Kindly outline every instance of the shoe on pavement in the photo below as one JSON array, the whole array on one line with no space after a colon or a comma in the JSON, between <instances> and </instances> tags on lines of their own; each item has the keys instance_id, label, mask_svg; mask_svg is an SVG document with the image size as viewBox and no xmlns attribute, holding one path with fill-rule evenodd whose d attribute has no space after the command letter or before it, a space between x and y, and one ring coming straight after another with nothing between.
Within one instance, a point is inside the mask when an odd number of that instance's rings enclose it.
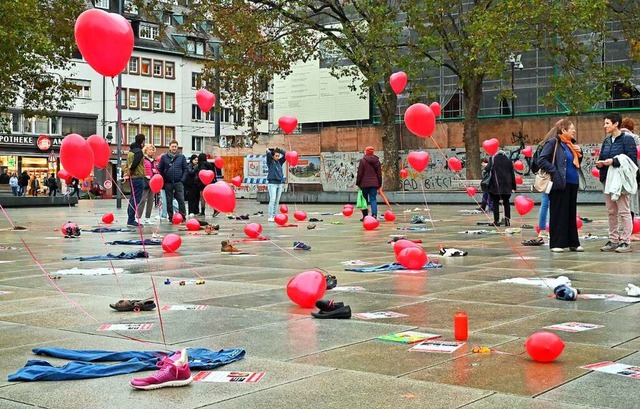
<instances>
[{"instance_id":1,"label":"shoe on pavement","mask_svg":"<svg viewBox=\"0 0 640 409\"><path fill-rule=\"evenodd\" d=\"M584 248L581 246L577 246L579 247L570 247L570 251L573 252L584 252Z\"/></svg>"},{"instance_id":2,"label":"shoe on pavement","mask_svg":"<svg viewBox=\"0 0 640 409\"><path fill-rule=\"evenodd\" d=\"M311 246L309 246L305 244L302 242L294 242L293 248L297 250L311 250Z\"/></svg>"},{"instance_id":3,"label":"shoe on pavement","mask_svg":"<svg viewBox=\"0 0 640 409\"><path fill-rule=\"evenodd\" d=\"M580 290L572 288L566 285L562 284L554 288L554 293L557 299L568 301L573 301L577 300L579 293L580 295Z\"/></svg>"},{"instance_id":4,"label":"shoe on pavement","mask_svg":"<svg viewBox=\"0 0 640 409\"><path fill-rule=\"evenodd\" d=\"M332 311L336 309L344 307L344 303L342 302L336 302L333 300L320 300L316 301L315 305L320 311L321 312L327 312Z\"/></svg>"},{"instance_id":5,"label":"shoe on pavement","mask_svg":"<svg viewBox=\"0 0 640 409\"><path fill-rule=\"evenodd\" d=\"M314 318L323 319L351 319L351 311L350 306L347 305L342 307L333 309L335 310L325 312L321 311L316 313L316 312L310 313Z\"/></svg>"},{"instance_id":6,"label":"shoe on pavement","mask_svg":"<svg viewBox=\"0 0 640 409\"><path fill-rule=\"evenodd\" d=\"M310 223L312 224L308 224L307 227L308 230L311 230L316 228L316 224Z\"/></svg>"},{"instance_id":7,"label":"shoe on pavement","mask_svg":"<svg viewBox=\"0 0 640 409\"><path fill-rule=\"evenodd\" d=\"M268 220L268 222L274 222L275 220L275 218L271 217L269 217Z\"/></svg>"},{"instance_id":8,"label":"shoe on pavement","mask_svg":"<svg viewBox=\"0 0 640 409\"><path fill-rule=\"evenodd\" d=\"M561 253L564 252L564 249L562 248L555 247L557 248L551 248L551 252L557 253Z\"/></svg>"},{"instance_id":9,"label":"shoe on pavement","mask_svg":"<svg viewBox=\"0 0 640 409\"><path fill-rule=\"evenodd\" d=\"M336 287L338 283L336 277L332 275L327 274L326 276L325 274L326 284L326 289L329 290L330 290Z\"/></svg>"},{"instance_id":10,"label":"shoe on pavement","mask_svg":"<svg viewBox=\"0 0 640 409\"><path fill-rule=\"evenodd\" d=\"M145 390L157 389L167 387L172 387L185 386L192 382L191 372L189 367L186 349L183 349L172 356L164 358L156 364L160 368L157 372L150 376L145 378L135 378L130 381L130 385L135 388Z\"/></svg>"},{"instance_id":11,"label":"shoe on pavement","mask_svg":"<svg viewBox=\"0 0 640 409\"><path fill-rule=\"evenodd\" d=\"M129 222L128 221L127 226L134 227L139 227L140 225L139 223L134 221L135 222Z\"/></svg>"},{"instance_id":12,"label":"shoe on pavement","mask_svg":"<svg viewBox=\"0 0 640 409\"><path fill-rule=\"evenodd\" d=\"M615 252L620 253L622 253L631 252L632 250L631 246L627 243L620 243L616 249L615 248Z\"/></svg>"},{"instance_id":13,"label":"shoe on pavement","mask_svg":"<svg viewBox=\"0 0 640 409\"><path fill-rule=\"evenodd\" d=\"M230 241L226 240L225 240L221 242L221 252L238 253L242 252L243 251L236 248L232 245Z\"/></svg>"},{"instance_id":14,"label":"shoe on pavement","mask_svg":"<svg viewBox=\"0 0 640 409\"><path fill-rule=\"evenodd\" d=\"M615 243L611 241L608 241L604 246L600 248L601 251L606 252L615 251L618 247L618 243Z\"/></svg>"}]
</instances>

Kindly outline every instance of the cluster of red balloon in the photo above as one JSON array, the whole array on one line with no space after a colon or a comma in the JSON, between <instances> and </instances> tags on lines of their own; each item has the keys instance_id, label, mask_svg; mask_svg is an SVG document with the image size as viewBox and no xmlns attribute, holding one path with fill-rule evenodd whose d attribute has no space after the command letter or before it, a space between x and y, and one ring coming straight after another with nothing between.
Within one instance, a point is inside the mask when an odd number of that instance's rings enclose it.
<instances>
[{"instance_id":1,"label":"cluster of red balloon","mask_svg":"<svg viewBox=\"0 0 640 409\"><path fill-rule=\"evenodd\" d=\"M436 116L440 115L441 108L438 102L434 102L430 105L419 103L411 105L405 112L404 119L405 117L405 124L410 131L419 137L426 138L430 137L436 129Z\"/></svg>"},{"instance_id":2,"label":"cluster of red balloon","mask_svg":"<svg viewBox=\"0 0 640 409\"><path fill-rule=\"evenodd\" d=\"M416 270L422 269L428 261L427 255L424 249L414 242L403 239L397 241L393 244L393 248L396 260L399 263L407 269Z\"/></svg>"},{"instance_id":3,"label":"cluster of red balloon","mask_svg":"<svg viewBox=\"0 0 640 409\"><path fill-rule=\"evenodd\" d=\"M60 158L63 169L58 174L59 177L67 182L73 177L80 179L84 179L91 175L94 166L102 169L106 167L109 162L110 154L110 150L108 144L101 135L92 135L85 140L83 137L77 134L68 134L62 141L60 149Z\"/></svg>"},{"instance_id":4,"label":"cluster of red balloon","mask_svg":"<svg viewBox=\"0 0 640 409\"><path fill-rule=\"evenodd\" d=\"M290 300L304 308L310 308L314 307L316 301L322 298L326 291L326 279L323 274L314 270L313 270L300 273L290 279L286 287L287 294Z\"/></svg>"},{"instance_id":5,"label":"cluster of red balloon","mask_svg":"<svg viewBox=\"0 0 640 409\"><path fill-rule=\"evenodd\" d=\"M342 213L345 217L349 217L353 215L354 211L354 206L351 204L346 204L343 206Z\"/></svg>"}]
</instances>

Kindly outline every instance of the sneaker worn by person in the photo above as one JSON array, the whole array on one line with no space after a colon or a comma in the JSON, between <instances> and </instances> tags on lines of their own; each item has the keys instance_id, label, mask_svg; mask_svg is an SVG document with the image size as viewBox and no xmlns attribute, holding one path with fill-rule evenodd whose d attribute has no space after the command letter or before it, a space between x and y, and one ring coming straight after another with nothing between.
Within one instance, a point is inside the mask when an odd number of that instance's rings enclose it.
<instances>
[{"instance_id":1,"label":"sneaker worn by person","mask_svg":"<svg viewBox=\"0 0 640 409\"><path fill-rule=\"evenodd\" d=\"M615 243L611 241L608 241L604 246L600 248L601 251L606 252L614 251L617 249L618 245L618 243Z\"/></svg>"},{"instance_id":2,"label":"sneaker worn by person","mask_svg":"<svg viewBox=\"0 0 640 409\"><path fill-rule=\"evenodd\" d=\"M312 248L302 242L294 242L293 248L297 250L309 250Z\"/></svg>"},{"instance_id":3,"label":"sneaker worn by person","mask_svg":"<svg viewBox=\"0 0 640 409\"><path fill-rule=\"evenodd\" d=\"M557 248L551 248L551 252L557 253L561 253L564 252L564 249L562 248L555 247Z\"/></svg>"},{"instance_id":4,"label":"sneaker worn by person","mask_svg":"<svg viewBox=\"0 0 640 409\"><path fill-rule=\"evenodd\" d=\"M214 210L214 212L212 216L210 217L214 218L220 214L220 212L216 210Z\"/></svg>"},{"instance_id":5,"label":"sneaker worn by person","mask_svg":"<svg viewBox=\"0 0 640 409\"><path fill-rule=\"evenodd\" d=\"M581 246L577 246L579 247L570 247L570 251L573 252L584 252L584 248Z\"/></svg>"},{"instance_id":6,"label":"sneaker worn by person","mask_svg":"<svg viewBox=\"0 0 640 409\"><path fill-rule=\"evenodd\" d=\"M230 241L226 240L225 240L221 242L221 252L237 253L242 252L242 251L236 248L232 245Z\"/></svg>"},{"instance_id":7,"label":"sneaker worn by person","mask_svg":"<svg viewBox=\"0 0 640 409\"><path fill-rule=\"evenodd\" d=\"M620 253L632 252L631 246L627 243L620 243L616 249L615 248L615 252Z\"/></svg>"},{"instance_id":8,"label":"sneaker worn by person","mask_svg":"<svg viewBox=\"0 0 640 409\"><path fill-rule=\"evenodd\" d=\"M185 386L192 382L191 372L189 367L186 349L183 349L174 354L173 356L164 358L156 364L160 368L157 372L150 376L145 378L135 378L130 381L130 384L133 388L146 390L155 389L166 387L170 387Z\"/></svg>"},{"instance_id":9,"label":"sneaker worn by person","mask_svg":"<svg viewBox=\"0 0 640 409\"><path fill-rule=\"evenodd\" d=\"M133 222L129 222L128 221L127 226L135 227L139 227L141 225L138 222L134 221Z\"/></svg>"},{"instance_id":10,"label":"sneaker worn by person","mask_svg":"<svg viewBox=\"0 0 640 409\"><path fill-rule=\"evenodd\" d=\"M269 217L268 220L268 222L274 222L275 220L275 218L273 217Z\"/></svg>"}]
</instances>

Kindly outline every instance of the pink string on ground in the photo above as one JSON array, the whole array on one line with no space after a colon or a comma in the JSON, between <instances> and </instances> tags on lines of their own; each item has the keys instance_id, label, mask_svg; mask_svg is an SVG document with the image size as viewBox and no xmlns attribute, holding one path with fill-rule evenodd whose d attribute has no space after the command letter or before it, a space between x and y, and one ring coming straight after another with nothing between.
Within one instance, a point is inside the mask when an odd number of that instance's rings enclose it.
<instances>
[{"instance_id":1,"label":"pink string on ground","mask_svg":"<svg viewBox=\"0 0 640 409\"><path fill-rule=\"evenodd\" d=\"M158 296L155 284L154 276L152 275L151 274L151 279L156 305L158 315L160 324L163 342L166 350L167 347L166 342L165 333L162 316L161 313L161 305L160 305Z\"/></svg>"}]
</instances>

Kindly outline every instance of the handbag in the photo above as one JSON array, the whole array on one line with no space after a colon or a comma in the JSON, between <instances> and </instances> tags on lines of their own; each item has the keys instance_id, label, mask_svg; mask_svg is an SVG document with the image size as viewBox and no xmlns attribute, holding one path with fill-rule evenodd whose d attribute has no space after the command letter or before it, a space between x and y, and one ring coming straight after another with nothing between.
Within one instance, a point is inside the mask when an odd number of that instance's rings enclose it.
<instances>
[{"instance_id":1,"label":"handbag","mask_svg":"<svg viewBox=\"0 0 640 409\"><path fill-rule=\"evenodd\" d=\"M367 202L363 195L362 190L359 189L358 192L356 206L356 208L363 210L368 208Z\"/></svg>"},{"instance_id":2,"label":"handbag","mask_svg":"<svg viewBox=\"0 0 640 409\"><path fill-rule=\"evenodd\" d=\"M534 191L541 193L549 194L553 186L552 175L542 169L539 169L535 177L533 187ZM558 145L558 141L556 138L556 144L554 150L552 161L552 165L556 164L555 163L555 159Z\"/></svg>"},{"instance_id":3,"label":"handbag","mask_svg":"<svg viewBox=\"0 0 640 409\"><path fill-rule=\"evenodd\" d=\"M482 192L488 192L491 179L491 172L483 172L483 177L481 181L480 185Z\"/></svg>"}]
</instances>

